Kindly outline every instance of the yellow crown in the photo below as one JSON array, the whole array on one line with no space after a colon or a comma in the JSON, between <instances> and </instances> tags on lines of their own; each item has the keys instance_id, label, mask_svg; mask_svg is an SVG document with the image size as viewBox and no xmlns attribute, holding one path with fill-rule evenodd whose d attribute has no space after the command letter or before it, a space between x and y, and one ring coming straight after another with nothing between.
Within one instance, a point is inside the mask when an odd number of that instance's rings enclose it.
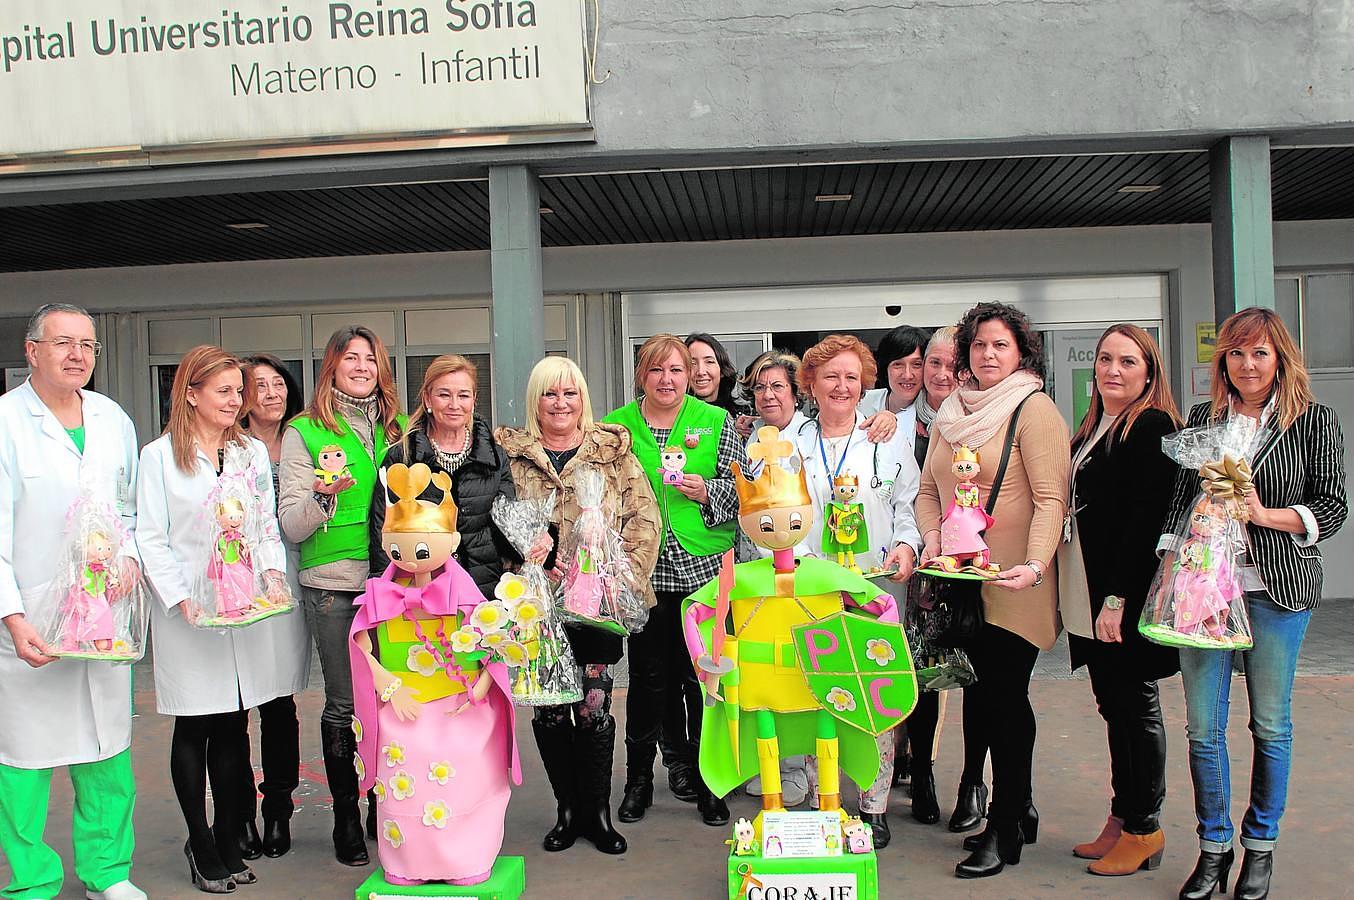
<instances>
[{"instance_id":1,"label":"yellow crown","mask_svg":"<svg viewBox=\"0 0 1354 900\"><path fill-rule=\"evenodd\" d=\"M384 472L385 485L400 499L387 507L383 531L389 533L454 533L457 529L458 510L451 493L451 476L444 472L433 473L426 464L416 463L412 468L400 463L388 467ZM419 500L419 495L431 484L437 486L444 494L440 504Z\"/></svg>"},{"instance_id":2,"label":"yellow crown","mask_svg":"<svg viewBox=\"0 0 1354 900\"><path fill-rule=\"evenodd\" d=\"M953 462L972 462L980 465L981 463L979 454L965 445L961 445L954 451Z\"/></svg>"},{"instance_id":3,"label":"yellow crown","mask_svg":"<svg viewBox=\"0 0 1354 900\"><path fill-rule=\"evenodd\" d=\"M859 480L856 475L847 473L833 477L833 483L834 487L849 486L859 487Z\"/></svg>"},{"instance_id":4,"label":"yellow crown","mask_svg":"<svg viewBox=\"0 0 1354 900\"><path fill-rule=\"evenodd\" d=\"M758 430L758 441L748 451L749 458L763 461L762 469L757 478L751 480L744 477L741 467L736 462L732 464L735 485L740 502L740 516L778 508L812 505L811 499L802 465L796 473L780 462L794 454L794 446L789 441L781 439L779 430L773 426L764 426Z\"/></svg>"}]
</instances>

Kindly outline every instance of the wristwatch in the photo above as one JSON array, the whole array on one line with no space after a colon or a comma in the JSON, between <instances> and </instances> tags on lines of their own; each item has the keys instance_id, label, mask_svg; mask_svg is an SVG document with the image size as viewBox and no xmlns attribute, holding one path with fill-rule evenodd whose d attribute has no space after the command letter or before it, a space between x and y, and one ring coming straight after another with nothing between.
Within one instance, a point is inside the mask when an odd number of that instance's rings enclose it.
<instances>
[{"instance_id":1,"label":"wristwatch","mask_svg":"<svg viewBox=\"0 0 1354 900\"><path fill-rule=\"evenodd\" d=\"M1026 560L1025 565L1035 572L1036 578L1031 586L1041 586L1044 576L1044 565L1036 560Z\"/></svg>"},{"instance_id":2,"label":"wristwatch","mask_svg":"<svg viewBox=\"0 0 1354 900\"><path fill-rule=\"evenodd\" d=\"M1114 611L1118 611L1123 609L1125 603L1124 598L1114 595L1107 595L1104 600L1104 608Z\"/></svg>"}]
</instances>

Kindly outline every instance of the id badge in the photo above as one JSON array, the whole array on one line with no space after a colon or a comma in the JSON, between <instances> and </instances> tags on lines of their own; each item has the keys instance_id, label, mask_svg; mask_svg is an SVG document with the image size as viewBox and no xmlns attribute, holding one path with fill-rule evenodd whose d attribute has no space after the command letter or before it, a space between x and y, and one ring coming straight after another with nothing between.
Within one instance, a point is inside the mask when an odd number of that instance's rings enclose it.
<instances>
[{"instance_id":1,"label":"id badge","mask_svg":"<svg viewBox=\"0 0 1354 900\"><path fill-rule=\"evenodd\" d=\"M130 504L130 484L126 467L120 467L117 474L115 494L115 503L118 516L126 515Z\"/></svg>"}]
</instances>

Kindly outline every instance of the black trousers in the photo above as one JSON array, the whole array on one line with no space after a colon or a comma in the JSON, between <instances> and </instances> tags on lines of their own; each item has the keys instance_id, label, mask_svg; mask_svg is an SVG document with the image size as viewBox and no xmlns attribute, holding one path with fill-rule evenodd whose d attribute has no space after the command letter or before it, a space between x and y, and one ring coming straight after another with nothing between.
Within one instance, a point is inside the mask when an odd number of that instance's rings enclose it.
<instances>
[{"instance_id":1,"label":"black trousers","mask_svg":"<svg viewBox=\"0 0 1354 900\"><path fill-rule=\"evenodd\" d=\"M655 756L661 737L664 764L669 768L695 765L703 705L699 687L684 641L680 616L681 603L685 594L658 591L657 601L643 630L629 637L630 683L626 699L627 782L633 783L651 780Z\"/></svg>"},{"instance_id":2,"label":"black trousers","mask_svg":"<svg viewBox=\"0 0 1354 900\"><path fill-rule=\"evenodd\" d=\"M244 749L245 799L241 814L246 822L255 818L257 794L263 793L262 811L265 821L290 820L294 807L292 795L299 785L299 725L294 697L289 695L276 698L259 706L261 765L263 778L256 791L247 730L244 736Z\"/></svg>"},{"instance_id":3,"label":"black trousers","mask_svg":"<svg viewBox=\"0 0 1354 900\"><path fill-rule=\"evenodd\" d=\"M1143 680L1130 670L1118 644L1102 644L1086 656L1093 691L1101 716L1105 721L1110 753L1112 797L1111 815L1123 819L1125 831L1135 834L1151 834L1159 829L1159 819L1165 796L1166 737L1157 682Z\"/></svg>"},{"instance_id":4,"label":"black trousers","mask_svg":"<svg viewBox=\"0 0 1354 900\"><path fill-rule=\"evenodd\" d=\"M998 825L1017 821L1031 801L1033 755L1036 732L1035 716L1029 699L1029 686L1033 668L1039 652L1038 648L1013 632L987 622L970 646L966 648L978 680L964 691L966 712L971 705L982 730L981 736L990 748L993 773L991 820Z\"/></svg>"},{"instance_id":5,"label":"black trousers","mask_svg":"<svg viewBox=\"0 0 1354 900\"><path fill-rule=\"evenodd\" d=\"M244 779L245 758L241 753L242 744L247 742L247 722L245 710L207 715L176 717L171 741L170 764L171 779L187 826L193 850L199 861L214 858L219 849L230 871L239 871L238 848L235 843L241 820L240 786ZM221 839L214 842L206 811L208 779L211 783L214 809L213 826Z\"/></svg>"},{"instance_id":6,"label":"black trousers","mask_svg":"<svg viewBox=\"0 0 1354 900\"><path fill-rule=\"evenodd\" d=\"M921 774L932 768L932 755L939 714L939 693L934 691L920 691L916 706L903 724L906 729L907 739L910 745L911 763L911 772Z\"/></svg>"}]
</instances>

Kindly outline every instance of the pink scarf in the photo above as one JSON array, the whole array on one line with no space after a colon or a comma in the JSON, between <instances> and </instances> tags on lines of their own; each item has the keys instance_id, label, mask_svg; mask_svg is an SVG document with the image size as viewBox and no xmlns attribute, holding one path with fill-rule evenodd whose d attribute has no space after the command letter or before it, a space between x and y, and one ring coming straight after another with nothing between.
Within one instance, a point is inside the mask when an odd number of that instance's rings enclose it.
<instances>
[{"instance_id":1,"label":"pink scarf","mask_svg":"<svg viewBox=\"0 0 1354 900\"><path fill-rule=\"evenodd\" d=\"M953 448L962 445L975 450L987 443L1008 420L1020 402L1043 387L1044 381L1029 370L1018 370L988 390L956 388L942 403L936 415L933 432L937 431Z\"/></svg>"}]
</instances>

